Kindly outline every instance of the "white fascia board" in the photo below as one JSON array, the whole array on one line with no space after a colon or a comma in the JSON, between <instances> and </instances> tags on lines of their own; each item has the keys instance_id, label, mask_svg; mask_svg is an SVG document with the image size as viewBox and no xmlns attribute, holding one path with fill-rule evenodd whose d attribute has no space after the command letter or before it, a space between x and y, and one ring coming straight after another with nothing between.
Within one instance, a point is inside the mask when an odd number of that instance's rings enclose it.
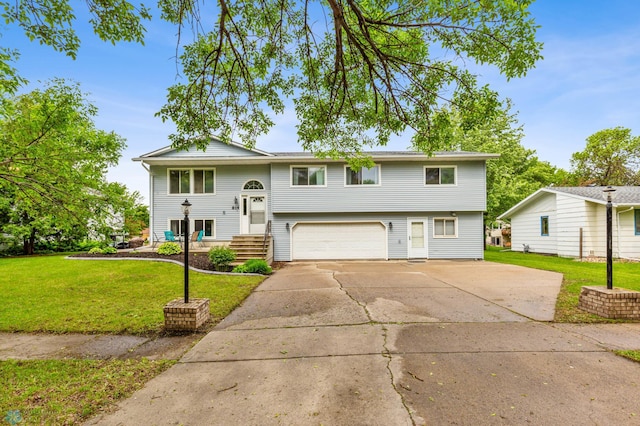
<instances>
[{"instance_id":1,"label":"white fascia board","mask_svg":"<svg viewBox=\"0 0 640 426\"><path fill-rule=\"evenodd\" d=\"M307 156L279 156L270 154L269 156L261 157L245 157L241 156L227 157L150 157L144 156L133 158L132 161L141 161L148 164L161 165L170 165L191 164L195 165L218 164L258 164L281 163L315 163L319 161L335 163L345 163L346 159L336 159L315 157L311 155ZM474 154L466 155L454 154L450 155L444 154L440 154L435 156L417 155L384 155L378 156L374 154L371 157L373 161L400 161L423 162L440 162L485 161L489 159L494 159L500 156L496 154Z\"/></svg>"}]
</instances>

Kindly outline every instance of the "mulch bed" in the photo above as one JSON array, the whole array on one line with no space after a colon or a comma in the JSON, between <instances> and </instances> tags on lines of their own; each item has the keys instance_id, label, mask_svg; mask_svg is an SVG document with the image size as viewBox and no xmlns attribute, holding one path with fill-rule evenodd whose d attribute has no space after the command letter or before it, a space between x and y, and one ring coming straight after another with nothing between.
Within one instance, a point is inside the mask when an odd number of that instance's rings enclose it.
<instances>
[{"instance_id":1,"label":"mulch bed","mask_svg":"<svg viewBox=\"0 0 640 426\"><path fill-rule=\"evenodd\" d=\"M75 254L68 257L97 258L129 258L160 259L168 259L176 261L184 265L184 254L172 255L161 255L156 252L148 251L121 251L114 254L95 254L83 253ZM195 269L214 271L215 269L209 259L207 253L189 253L189 265Z\"/></svg>"}]
</instances>

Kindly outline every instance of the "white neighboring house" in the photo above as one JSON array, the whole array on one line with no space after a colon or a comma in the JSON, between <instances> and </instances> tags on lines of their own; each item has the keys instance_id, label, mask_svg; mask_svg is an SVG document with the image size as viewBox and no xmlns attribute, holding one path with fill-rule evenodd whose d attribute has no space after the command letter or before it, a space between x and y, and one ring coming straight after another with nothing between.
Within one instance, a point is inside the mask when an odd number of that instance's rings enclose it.
<instances>
[{"instance_id":1,"label":"white neighboring house","mask_svg":"<svg viewBox=\"0 0 640 426\"><path fill-rule=\"evenodd\" d=\"M606 256L606 202L603 196L603 187L549 187L540 189L498 217L498 219L511 219L511 231L512 251L524 251L526 245L531 252L553 254L564 257ZM613 256L619 258L640 259L640 186L614 187L612 224Z\"/></svg>"}]
</instances>

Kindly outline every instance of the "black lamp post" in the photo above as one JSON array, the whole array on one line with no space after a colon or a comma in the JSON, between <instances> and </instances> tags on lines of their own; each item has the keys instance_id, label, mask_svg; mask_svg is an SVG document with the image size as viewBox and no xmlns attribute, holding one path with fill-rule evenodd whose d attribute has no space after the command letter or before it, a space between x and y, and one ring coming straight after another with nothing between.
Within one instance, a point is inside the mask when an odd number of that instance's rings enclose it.
<instances>
[{"instance_id":1,"label":"black lamp post","mask_svg":"<svg viewBox=\"0 0 640 426\"><path fill-rule=\"evenodd\" d=\"M183 227L184 231L184 295L184 303L189 303L189 236L189 217L190 209L192 204L186 198L185 201L181 204L184 215L184 223Z\"/></svg>"},{"instance_id":2,"label":"black lamp post","mask_svg":"<svg viewBox=\"0 0 640 426\"><path fill-rule=\"evenodd\" d=\"M615 193L615 188L609 186L603 190L603 196L606 201L606 227L607 249L606 253L607 259L606 258L607 266L607 289L613 289L612 262L612 201L614 197Z\"/></svg>"}]
</instances>

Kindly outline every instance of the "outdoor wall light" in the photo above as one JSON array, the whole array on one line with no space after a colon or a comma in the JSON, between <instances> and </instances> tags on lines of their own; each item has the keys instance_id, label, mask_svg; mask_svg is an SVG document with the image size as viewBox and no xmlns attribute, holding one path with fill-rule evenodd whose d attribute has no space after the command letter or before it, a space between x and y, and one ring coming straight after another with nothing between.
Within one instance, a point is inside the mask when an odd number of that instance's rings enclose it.
<instances>
[{"instance_id":1,"label":"outdoor wall light","mask_svg":"<svg viewBox=\"0 0 640 426\"><path fill-rule=\"evenodd\" d=\"M390 222L388 223L389 227L389 230L392 230L393 229L393 225L392 222Z\"/></svg>"},{"instance_id":2,"label":"outdoor wall light","mask_svg":"<svg viewBox=\"0 0 640 426\"><path fill-rule=\"evenodd\" d=\"M232 207L232 210L239 210L239 202L238 197L234 197L234 203Z\"/></svg>"},{"instance_id":3,"label":"outdoor wall light","mask_svg":"<svg viewBox=\"0 0 640 426\"><path fill-rule=\"evenodd\" d=\"M290 224L287 222L285 226L286 230L289 231L290 229Z\"/></svg>"},{"instance_id":4,"label":"outdoor wall light","mask_svg":"<svg viewBox=\"0 0 640 426\"><path fill-rule=\"evenodd\" d=\"M457 215L457 213L455 212L450 212L450 214L452 217L456 217Z\"/></svg>"}]
</instances>

